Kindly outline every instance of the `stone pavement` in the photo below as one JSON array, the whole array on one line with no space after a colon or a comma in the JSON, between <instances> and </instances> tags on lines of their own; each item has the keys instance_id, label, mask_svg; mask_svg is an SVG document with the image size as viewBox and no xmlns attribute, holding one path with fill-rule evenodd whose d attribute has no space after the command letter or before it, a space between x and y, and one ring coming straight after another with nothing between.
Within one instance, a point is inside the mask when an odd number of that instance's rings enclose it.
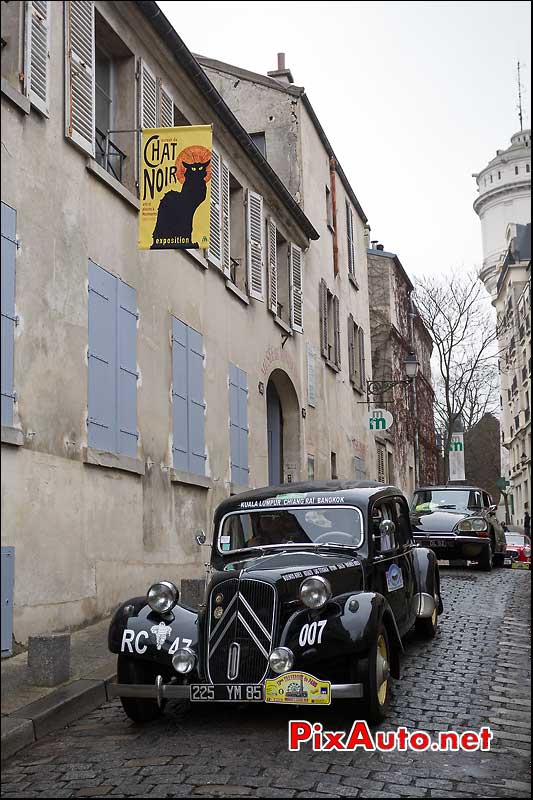
<instances>
[{"instance_id":1,"label":"stone pavement","mask_svg":"<svg viewBox=\"0 0 533 800\"><path fill-rule=\"evenodd\" d=\"M402 663L402 679L394 683L393 704L384 731L401 725L434 733L440 730L475 730L490 724L494 733L491 752L390 752L318 753L306 747L299 753L287 752L287 724L295 710L257 705L241 707L202 705L174 714L171 707L161 719L144 727L127 720L118 701L109 702L63 729L50 734L8 761L3 771L2 797L345 797L530 797L530 573L502 568L486 574L472 569L442 568L442 582L445 610L436 639L426 643L410 635ZM353 719L336 704L326 709L299 710L298 715L322 723L326 729L347 730Z\"/></svg>"}]
</instances>

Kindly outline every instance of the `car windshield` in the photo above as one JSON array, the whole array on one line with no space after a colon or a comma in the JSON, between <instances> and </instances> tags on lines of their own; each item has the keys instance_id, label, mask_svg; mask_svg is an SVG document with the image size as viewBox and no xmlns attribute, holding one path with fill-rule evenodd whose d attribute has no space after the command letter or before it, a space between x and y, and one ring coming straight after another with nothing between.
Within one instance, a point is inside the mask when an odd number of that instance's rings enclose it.
<instances>
[{"instance_id":1,"label":"car windshield","mask_svg":"<svg viewBox=\"0 0 533 800\"><path fill-rule=\"evenodd\" d=\"M411 512L417 512L443 510L457 510L466 511L481 510L482 506L482 498L480 490L468 490L452 489L434 490L433 489L416 491L411 504Z\"/></svg>"},{"instance_id":2,"label":"car windshield","mask_svg":"<svg viewBox=\"0 0 533 800\"><path fill-rule=\"evenodd\" d=\"M505 536L507 544L510 545L524 546L530 543L526 538L526 537L520 534L516 533L506 533Z\"/></svg>"},{"instance_id":3,"label":"car windshield","mask_svg":"<svg viewBox=\"0 0 533 800\"><path fill-rule=\"evenodd\" d=\"M362 544L363 538L362 516L358 509L351 507L314 507L307 509L261 510L245 513L236 513L228 515L223 521L219 532L218 547L220 552L225 553L246 548L306 544L332 544L356 548Z\"/></svg>"}]
</instances>

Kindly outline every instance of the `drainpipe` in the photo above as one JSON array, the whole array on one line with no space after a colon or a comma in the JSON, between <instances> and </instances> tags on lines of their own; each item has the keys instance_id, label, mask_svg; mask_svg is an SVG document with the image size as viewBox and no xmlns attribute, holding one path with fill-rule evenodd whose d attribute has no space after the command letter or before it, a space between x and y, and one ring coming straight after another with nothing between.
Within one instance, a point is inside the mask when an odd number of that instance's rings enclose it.
<instances>
[{"instance_id":1,"label":"drainpipe","mask_svg":"<svg viewBox=\"0 0 533 800\"><path fill-rule=\"evenodd\" d=\"M417 400L417 376L415 375L412 382L413 409L414 421L414 451L415 473L415 488L420 485L419 432L419 426ZM409 297L410 312L409 310L410 324L410 331L411 349L413 352L415 348L414 331L414 322L415 314L413 301L410 292Z\"/></svg>"},{"instance_id":2,"label":"drainpipe","mask_svg":"<svg viewBox=\"0 0 533 800\"><path fill-rule=\"evenodd\" d=\"M336 160L332 157L330 157L330 181L332 206L333 226L333 257L334 275L337 276L339 272L338 257L337 217L336 190Z\"/></svg>"}]
</instances>

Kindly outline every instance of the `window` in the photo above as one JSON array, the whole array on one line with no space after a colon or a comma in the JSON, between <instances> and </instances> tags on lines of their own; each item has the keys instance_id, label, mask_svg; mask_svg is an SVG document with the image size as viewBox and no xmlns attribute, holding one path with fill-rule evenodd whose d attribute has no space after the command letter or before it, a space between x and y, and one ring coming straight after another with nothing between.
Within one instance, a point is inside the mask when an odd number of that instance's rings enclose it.
<instances>
[{"instance_id":1,"label":"window","mask_svg":"<svg viewBox=\"0 0 533 800\"><path fill-rule=\"evenodd\" d=\"M493 176L491 173L490 178L490 182L493 183Z\"/></svg>"},{"instance_id":2,"label":"window","mask_svg":"<svg viewBox=\"0 0 533 800\"><path fill-rule=\"evenodd\" d=\"M515 171L515 175L518 175L519 173L519 167L517 166L515 166L514 171Z\"/></svg>"},{"instance_id":3,"label":"window","mask_svg":"<svg viewBox=\"0 0 533 800\"><path fill-rule=\"evenodd\" d=\"M249 481L248 452L248 398L247 373L231 363L229 369L229 394L230 416L230 450L231 482L240 485L247 486Z\"/></svg>"},{"instance_id":4,"label":"window","mask_svg":"<svg viewBox=\"0 0 533 800\"><path fill-rule=\"evenodd\" d=\"M338 479L337 466L337 457L336 453L332 451L330 455L331 467L331 479L334 480Z\"/></svg>"},{"instance_id":5,"label":"window","mask_svg":"<svg viewBox=\"0 0 533 800\"><path fill-rule=\"evenodd\" d=\"M307 480L315 480L315 460L314 455L308 454L307 461Z\"/></svg>"},{"instance_id":6,"label":"window","mask_svg":"<svg viewBox=\"0 0 533 800\"><path fill-rule=\"evenodd\" d=\"M267 258L268 284L268 297L269 307L273 314L297 332L303 333L302 254L301 249L289 241L281 234L274 219L268 217L266 225L268 247Z\"/></svg>"},{"instance_id":7,"label":"window","mask_svg":"<svg viewBox=\"0 0 533 800\"><path fill-rule=\"evenodd\" d=\"M374 539L376 551L383 553L390 552L396 548L396 531L392 533L380 532L380 523L385 520L390 520L394 522L395 518L395 511L394 504L386 501L375 506L372 510L372 532Z\"/></svg>"},{"instance_id":8,"label":"window","mask_svg":"<svg viewBox=\"0 0 533 800\"><path fill-rule=\"evenodd\" d=\"M349 378L354 388L361 392L364 390L365 378L364 332L362 328L356 324L352 316L353 315L349 315L348 320L348 342L349 364Z\"/></svg>"},{"instance_id":9,"label":"window","mask_svg":"<svg viewBox=\"0 0 533 800\"><path fill-rule=\"evenodd\" d=\"M334 222L333 203L332 196L330 188L326 185L325 189L326 205L327 225L332 232L334 229Z\"/></svg>"},{"instance_id":10,"label":"window","mask_svg":"<svg viewBox=\"0 0 533 800\"><path fill-rule=\"evenodd\" d=\"M265 132L258 132L254 133L250 133L250 137L257 148L261 153L265 159L267 158L266 147L266 141Z\"/></svg>"},{"instance_id":11,"label":"window","mask_svg":"<svg viewBox=\"0 0 533 800\"><path fill-rule=\"evenodd\" d=\"M356 254L354 224L353 213L350 205L347 199L346 204L346 216L347 238L348 262L348 272L349 276L353 281L357 289L358 289L355 275Z\"/></svg>"},{"instance_id":12,"label":"window","mask_svg":"<svg viewBox=\"0 0 533 800\"><path fill-rule=\"evenodd\" d=\"M530 164L526 164L525 167L525 169L526 173L530 173Z\"/></svg>"},{"instance_id":13,"label":"window","mask_svg":"<svg viewBox=\"0 0 533 800\"><path fill-rule=\"evenodd\" d=\"M307 401L309 406L316 407L316 355L313 346L310 342L307 342L306 354L307 356Z\"/></svg>"},{"instance_id":14,"label":"window","mask_svg":"<svg viewBox=\"0 0 533 800\"><path fill-rule=\"evenodd\" d=\"M17 244L16 239L16 210L2 201L1 206L1 353L1 425L6 426L12 426L15 396L14 389L14 331L16 323L15 310L15 277Z\"/></svg>"},{"instance_id":15,"label":"window","mask_svg":"<svg viewBox=\"0 0 533 800\"><path fill-rule=\"evenodd\" d=\"M320 327L321 345L321 353L326 359L329 365L339 368L341 364L340 341L340 327L339 298L333 295L327 287L326 282L322 279L320 283L319 294Z\"/></svg>"},{"instance_id":16,"label":"window","mask_svg":"<svg viewBox=\"0 0 533 800\"><path fill-rule=\"evenodd\" d=\"M409 512L407 504L403 501L398 499L393 502L393 505L395 513L393 520L396 525L396 535L399 546L405 546L413 543L410 523L409 518Z\"/></svg>"},{"instance_id":17,"label":"window","mask_svg":"<svg viewBox=\"0 0 533 800\"><path fill-rule=\"evenodd\" d=\"M377 481L384 484L387 482L386 470L387 466L386 455L386 449L383 444L376 443L377 453Z\"/></svg>"},{"instance_id":18,"label":"window","mask_svg":"<svg viewBox=\"0 0 533 800\"><path fill-rule=\"evenodd\" d=\"M201 476L205 475L206 456L205 451L205 420L203 336L176 318L172 316L172 367L173 465L175 469L189 472Z\"/></svg>"},{"instance_id":19,"label":"window","mask_svg":"<svg viewBox=\"0 0 533 800\"><path fill-rule=\"evenodd\" d=\"M498 178L500 181L501 177L501 171L498 171Z\"/></svg>"},{"instance_id":20,"label":"window","mask_svg":"<svg viewBox=\"0 0 533 800\"><path fill-rule=\"evenodd\" d=\"M234 176L229 172L229 210L229 220L225 221L226 231L229 223L229 243L230 261L230 271L229 278L240 290L246 293L247 287L245 258L246 246L245 208L244 201L245 194L243 188ZM226 175L224 175L225 181L227 181Z\"/></svg>"},{"instance_id":21,"label":"window","mask_svg":"<svg viewBox=\"0 0 533 800\"><path fill-rule=\"evenodd\" d=\"M89 260L88 349L88 445L92 448L133 457L137 456L137 369L136 365L137 311L136 291L118 278Z\"/></svg>"}]
</instances>

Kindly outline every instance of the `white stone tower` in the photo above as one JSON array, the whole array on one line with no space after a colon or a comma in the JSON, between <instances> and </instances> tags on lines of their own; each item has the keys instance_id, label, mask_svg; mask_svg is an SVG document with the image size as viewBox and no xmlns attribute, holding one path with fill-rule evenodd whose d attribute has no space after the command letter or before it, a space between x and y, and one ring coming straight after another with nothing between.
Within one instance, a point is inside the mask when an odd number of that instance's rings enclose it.
<instances>
[{"instance_id":1,"label":"white stone tower","mask_svg":"<svg viewBox=\"0 0 533 800\"><path fill-rule=\"evenodd\" d=\"M493 300L495 299L498 276L498 263L502 254L508 247L506 236L507 226L511 223L526 224L531 221L531 129L516 132L511 138L511 146L505 150L497 150L496 155L482 171L472 174L477 181L478 195L473 206L481 221L482 237L483 263L480 276Z\"/></svg>"}]
</instances>

